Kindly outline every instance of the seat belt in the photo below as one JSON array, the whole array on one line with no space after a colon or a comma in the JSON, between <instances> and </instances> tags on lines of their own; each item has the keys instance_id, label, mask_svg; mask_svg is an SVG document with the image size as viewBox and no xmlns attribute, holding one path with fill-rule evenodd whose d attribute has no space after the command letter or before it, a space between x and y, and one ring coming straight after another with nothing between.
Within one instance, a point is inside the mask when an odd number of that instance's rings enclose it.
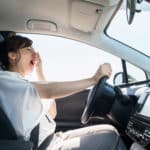
<instances>
[{"instance_id":1,"label":"seat belt","mask_svg":"<svg viewBox=\"0 0 150 150\"><path fill-rule=\"evenodd\" d=\"M39 147L38 150L46 150L46 149L49 145L54 135L55 134L52 134L48 136L42 143Z\"/></svg>"},{"instance_id":2,"label":"seat belt","mask_svg":"<svg viewBox=\"0 0 150 150\"><path fill-rule=\"evenodd\" d=\"M33 146L32 150L37 150L38 148L39 135L39 131L40 125L39 123L32 131L30 136L30 140L33 144Z\"/></svg>"},{"instance_id":3,"label":"seat belt","mask_svg":"<svg viewBox=\"0 0 150 150\"><path fill-rule=\"evenodd\" d=\"M33 149L31 150L46 150L46 149L49 145L54 135L54 133L49 135L50 136L46 137L46 139L42 142L40 146L38 148L39 136L40 122L32 131L30 136L30 140L33 144ZM45 116L49 122L50 122L50 121L47 115L45 115Z\"/></svg>"},{"instance_id":4,"label":"seat belt","mask_svg":"<svg viewBox=\"0 0 150 150\"><path fill-rule=\"evenodd\" d=\"M50 134L41 144L38 149L39 150L45 150L49 145L54 135L54 133L52 134ZM47 114L45 116L48 121L51 122Z\"/></svg>"}]
</instances>

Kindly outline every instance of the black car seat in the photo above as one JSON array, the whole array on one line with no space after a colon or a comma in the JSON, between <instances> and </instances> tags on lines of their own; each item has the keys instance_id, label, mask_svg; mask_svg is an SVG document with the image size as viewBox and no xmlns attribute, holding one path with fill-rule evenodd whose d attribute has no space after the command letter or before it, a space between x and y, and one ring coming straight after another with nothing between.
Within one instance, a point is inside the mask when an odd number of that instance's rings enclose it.
<instances>
[{"instance_id":1,"label":"black car seat","mask_svg":"<svg viewBox=\"0 0 150 150\"><path fill-rule=\"evenodd\" d=\"M9 120L3 111L1 107L0 108L0 140L7 140L5 139L10 140L17 140L17 136L16 133Z\"/></svg>"},{"instance_id":2,"label":"black car seat","mask_svg":"<svg viewBox=\"0 0 150 150\"><path fill-rule=\"evenodd\" d=\"M1 107L0 108L0 149L5 150L31 150L33 146L33 144L29 141L25 141L21 138L17 137L16 133L8 118L7 117Z\"/></svg>"}]
</instances>

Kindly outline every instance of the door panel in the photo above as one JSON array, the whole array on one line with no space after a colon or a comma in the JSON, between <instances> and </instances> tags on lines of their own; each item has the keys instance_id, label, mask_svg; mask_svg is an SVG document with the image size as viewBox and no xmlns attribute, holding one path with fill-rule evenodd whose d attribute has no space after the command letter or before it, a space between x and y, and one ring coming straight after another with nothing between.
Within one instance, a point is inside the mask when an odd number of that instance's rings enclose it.
<instances>
[{"instance_id":1,"label":"door panel","mask_svg":"<svg viewBox=\"0 0 150 150\"><path fill-rule=\"evenodd\" d=\"M57 115L55 121L56 119L57 127L56 131L61 130L73 129L76 128L83 127L80 120L85 106L87 97L89 92L89 90L85 90L85 91L80 92L64 98L58 99L56 99L57 107Z\"/></svg>"}]
</instances>

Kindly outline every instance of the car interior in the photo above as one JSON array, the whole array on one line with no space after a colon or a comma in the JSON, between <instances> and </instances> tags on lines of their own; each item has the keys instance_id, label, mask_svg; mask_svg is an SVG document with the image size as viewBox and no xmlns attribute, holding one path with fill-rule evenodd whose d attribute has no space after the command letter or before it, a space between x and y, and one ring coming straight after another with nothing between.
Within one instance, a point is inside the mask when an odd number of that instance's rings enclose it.
<instances>
[{"instance_id":1,"label":"car interior","mask_svg":"<svg viewBox=\"0 0 150 150\"><path fill-rule=\"evenodd\" d=\"M126 146L127 150L150 150L150 66L150 56L149 49L145 52L141 47L141 51L133 45L136 39L132 39L133 46L110 35L112 31L111 26L116 17L119 13L120 9L125 11L125 17L126 23L129 28L136 24L136 17L145 11L141 9L146 9L147 12L150 11L150 0L54 0L10 0L0 0L0 42L1 42L13 34L22 34L30 37L30 35L45 35L49 37L58 37L76 41L95 48L99 51L101 50L119 58L121 70L115 71L112 76L112 82L110 83L108 78L104 77L93 87L67 97L56 99L57 109L57 115L55 119L56 123L56 132L62 131L66 131L94 125L107 124L113 125L118 131ZM0 105L0 149L9 150L30 150L35 149L42 150L46 149L45 146L37 147L38 135L34 133L39 127L35 127L29 141L25 141L22 137L18 137L14 129ZM119 68L119 64L114 62L114 70ZM51 54L47 49L46 54L49 60ZM92 57L88 60L89 64L95 61ZM89 54L85 51L82 58L84 63L84 57ZM125 33L126 31L124 27L124 38L129 39ZM61 63L57 54L57 64ZM115 32L120 32L118 27L116 27ZM144 35L145 41L150 39ZM32 140L32 136L36 137L36 141ZM146 32L150 33L149 28L146 28ZM140 27L143 31L145 27L141 26ZM118 24L121 26L125 22L123 22ZM76 64L79 58L75 58ZM68 70L67 75L72 71ZM143 43L142 39L139 43ZM138 79L134 77L138 75ZM145 26L148 23L144 22ZM135 31L135 36L138 36ZM145 6L140 8L143 4ZM76 56L79 57L80 53ZM134 70L136 67L137 71ZM123 21L123 16L121 18Z\"/></svg>"}]
</instances>

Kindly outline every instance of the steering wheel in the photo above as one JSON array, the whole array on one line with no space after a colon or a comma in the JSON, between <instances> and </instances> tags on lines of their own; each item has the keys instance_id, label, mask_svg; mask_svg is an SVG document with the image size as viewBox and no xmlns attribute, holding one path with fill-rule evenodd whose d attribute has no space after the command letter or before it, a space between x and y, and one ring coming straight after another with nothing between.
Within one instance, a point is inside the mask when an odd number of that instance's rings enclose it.
<instances>
[{"instance_id":1,"label":"steering wheel","mask_svg":"<svg viewBox=\"0 0 150 150\"><path fill-rule=\"evenodd\" d=\"M137 0L127 0L126 5L126 12L127 20L128 24L131 24L133 20L136 10L136 4Z\"/></svg>"},{"instance_id":2,"label":"steering wheel","mask_svg":"<svg viewBox=\"0 0 150 150\"><path fill-rule=\"evenodd\" d=\"M89 119L92 114L94 109L94 105L96 101L96 100L100 99L103 93L103 91L106 81L108 78L109 77L105 76L101 78L97 84L93 87L89 93L86 103L86 105L81 118L81 122L84 124L86 124L89 120Z\"/></svg>"}]
</instances>

